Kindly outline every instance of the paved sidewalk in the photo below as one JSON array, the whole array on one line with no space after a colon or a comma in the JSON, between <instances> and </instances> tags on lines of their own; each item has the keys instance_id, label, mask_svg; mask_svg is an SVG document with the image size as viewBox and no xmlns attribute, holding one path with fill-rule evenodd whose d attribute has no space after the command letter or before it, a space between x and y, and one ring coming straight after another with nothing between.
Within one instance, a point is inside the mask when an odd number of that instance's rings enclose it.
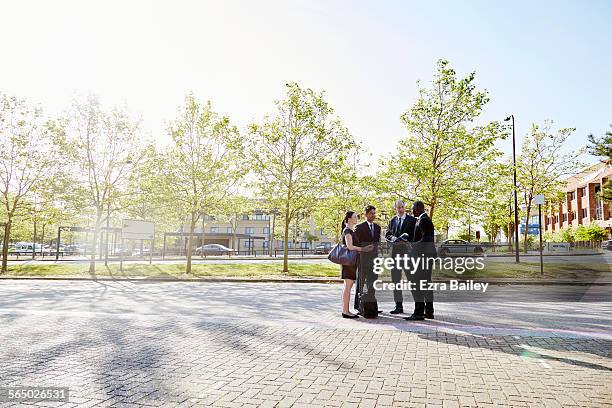
<instances>
[{"instance_id":1,"label":"paved sidewalk","mask_svg":"<svg viewBox=\"0 0 612 408\"><path fill-rule=\"evenodd\" d=\"M389 315L375 320L349 321L338 317L339 285L278 284L241 284L46 282L0 281L0 386L21 385L70 386L72 406L441 406L612 406L612 304L607 287L588 288L579 302L546 301L541 287L519 288L494 302L437 304L437 320L411 324ZM383 302L382 307L387 311L391 305Z\"/></svg>"}]
</instances>

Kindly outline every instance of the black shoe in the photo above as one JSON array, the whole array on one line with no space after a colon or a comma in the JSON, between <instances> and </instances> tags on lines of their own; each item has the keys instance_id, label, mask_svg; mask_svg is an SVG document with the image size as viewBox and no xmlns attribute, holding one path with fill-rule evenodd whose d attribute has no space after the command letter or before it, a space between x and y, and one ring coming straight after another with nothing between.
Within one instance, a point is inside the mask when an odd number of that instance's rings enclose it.
<instances>
[{"instance_id":1,"label":"black shoe","mask_svg":"<svg viewBox=\"0 0 612 408\"><path fill-rule=\"evenodd\" d=\"M383 310L378 310L377 312L378 314L382 314L383 312Z\"/></svg>"},{"instance_id":2,"label":"black shoe","mask_svg":"<svg viewBox=\"0 0 612 408\"><path fill-rule=\"evenodd\" d=\"M357 315L353 315L342 313L342 317L344 318L351 319L359 318L359 316Z\"/></svg>"},{"instance_id":3,"label":"black shoe","mask_svg":"<svg viewBox=\"0 0 612 408\"><path fill-rule=\"evenodd\" d=\"M434 319L434 313L425 313L424 317L427 319Z\"/></svg>"},{"instance_id":4,"label":"black shoe","mask_svg":"<svg viewBox=\"0 0 612 408\"><path fill-rule=\"evenodd\" d=\"M390 314L402 314L404 313L403 308L397 308L397 306L394 310L390 311Z\"/></svg>"},{"instance_id":5,"label":"black shoe","mask_svg":"<svg viewBox=\"0 0 612 408\"><path fill-rule=\"evenodd\" d=\"M404 320L413 321L420 321L425 320L425 317L422 315L415 315L413 314L407 317L404 317Z\"/></svg>"}]
</instances>

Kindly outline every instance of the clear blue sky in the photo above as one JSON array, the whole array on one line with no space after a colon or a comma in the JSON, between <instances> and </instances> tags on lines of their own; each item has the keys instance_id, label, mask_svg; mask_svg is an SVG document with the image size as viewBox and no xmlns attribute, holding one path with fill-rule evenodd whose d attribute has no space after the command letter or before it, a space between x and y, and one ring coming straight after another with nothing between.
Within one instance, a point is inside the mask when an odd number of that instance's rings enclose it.
<instances>
[{"instance_id":1,"label":"clear blue sky","mask_svg":"<svg viewBox=\"0 0 612 408\"><path fill-rule=\"evenodd\" d=\"M431 79L436 59L447 58L461 75L476 70L479 84L490 91L491 99L482 120L502 119L511 112L516 116L519 141L532 123L552 118L558 126L578 128L568 147L573 149L585 144L587 133L602 134L612 122L612 1L539 1L535 2L451 1L410 2L406 1L175 1L169 2L59 1L37 1L3 2L0 8L4 21L0 29L3 40L3 62L0 66L0 90L40 101L52 113L63 111L75 93L96 92L109 104L127 102L133 111L143 115L145 127L153 137L163 140L164 123L171 118L186 92L191 90L201 99L211 99L214 107L242 126L272 110L272 100L282 97L284 83L290 79L327 92L329 100L354 135L377 156L387 153L405 133L398 116L415 100L415 81Z\"/></svg>"}]
</instances>

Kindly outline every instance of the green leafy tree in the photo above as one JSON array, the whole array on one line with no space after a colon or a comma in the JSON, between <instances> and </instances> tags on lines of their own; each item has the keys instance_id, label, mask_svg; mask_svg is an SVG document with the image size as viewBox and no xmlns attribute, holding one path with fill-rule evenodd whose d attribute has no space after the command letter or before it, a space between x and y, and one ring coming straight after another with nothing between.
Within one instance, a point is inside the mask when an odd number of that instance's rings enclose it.
<instances>
[{"instance_id":1,"label":"green leafy tree","mask_svg":"<svg viewBox=\"0 0 612 408\"><path fill-rule=\"evenodd\" d=\"M111 209L124 217L155 222L155 235L152 250L162 247L164 232L174 231L180 228L182 221L180 206L169 205L164 196L160 194L155 185L157 181L155 175L158 165L158 153L154 145L149 145L143 151L143 159L131 172L128 183L127 192L121 199L111 204ZM118 226L122 219L109 219L109 226Z\"/></svg>"},{"instance_id":2,"label":"green leafy tree","mask_svg":"<svg viewBox=\"0 0 612 408\"><path fill-rule=\"evenodd\" d=\"M0 203L4 217L4 231L2 253L2 265L0 273L5 273L7 269L8 248L11 237L11 230L17 217L26 216L31 202L27 200L29 199L38 185L43 182L46 171L52 167L56 156L50 140L48 130L43 120L41 110L28 105L25 100L0 93Z\"/></svg>"},{"instance_id":3,"label":"green leafy tree","mask_svg":"<svg viewBox=\"0 0 612 408\"><path fill-rule=\"evenodd\" d=\"M552 128L552 122L548 121L541 127L533 123L530 133L526 137L523 143L520 154L517 158L517 181L519 193L519 199L524 206L525 220L529 220L532 210L534 197L539 194L544 194L548 201L557 201L559 188L563 185L562 178L573 174L580 165L578 158L582 151L574 151L567 153L563 153L564 144L576 129L572 128L562 128L553 133ZM523 239L525 243L525 251L527 251L528 237L528 230L526 227Z\"/></svg>"},{"instance_id":4,"label":"green leafy tree","mask_svg":"<svg viewBox=\"0 0 612 408\"><path fill-rule=\"evenodd\" d=\"M559 230L558 234L558 238L560 242L575 242L576 237L575 236L575 230L572 226L568 226Z\"/></svg>"},{"instance_id":5,"label":"green leafy tree","mask_svg":"<svg viewBox=\"0 0 612 408\"><path fill-rule=\"evenodd\" d=\"M267 209L261 208L260 203L253 199L243 194L234 194L227 197L225 204L220 209L217 213L218 219L229 222L232 235L231 247L239 251L237 234L238 232L238 227L243 216L252 214L256 210L262 210L268 213ZM270 245L273 240L273 236L270 241Z\"/></svg>"},{"instance_id":6,"label":"green leafy tree","mask_svg":"<svg viewBox=\"0 0 612 408\"><path fill-rule=\"evenodd\" d=\"M494 146L495 142L507 136L503 126L496 121L477 127L472 123L478 119L489 100L487 91L477 89L474 71L461 79L445 60L440 60L430 87L418 87L418 100L400 117L408 131L407 137L401 141L390 157L382 162L380 178L386 185L386 190L392 192L404 192L409 202L418 197L425 202L437 227L444 229L449 218L460 218L472 204L471 197L479 185L483 166L499 157L501 153Z\"/></svg>"},{"instance_id":7,"label":"green leafy tree","mask_svg":"<svg viewBox=\"0 0 612 408\"><path fill-rule=\"evenodd\" d=\"M212 110L210 101L203 104L197 101L193 95L188 94L178 116L168 129L172 140L171 145L159 154L155 161L154 182L155 190L167 204L179 209L187 218L188 234L186 274L192 274L192 255L194 244L194 234L196 226L203 216L218 213L236 188L242 176L241 161L237 154L241 143L238 130L227 117L222 117Z\"/></svg>"},{"instance_id":8,"label":"green leafy tree","mask_svg":"<svg viewBox=\"0 0 612 408\"><path fill-rule=\"evenodd\" d=\"M492 162L486 164L482 169L482 178L477 182L479 187L473 195L473 207L476 218L482 222L484 231L487 235L489 242L493 243L501 231L507 236L511 236L508 226L513 220L512 183L512 166L505 162Z\"/></svg>"},{"instance_id":9,"label":"green leafy tree","mask_svg":"<svg viewBox=\"0 0 612 408\"><path fill-rule=\"evenodd\" d=\"M248 152L255 180L254 185L260 195L266 199L271 207L279 209L283 227L283 271L288 273L288 246L291 223L299 212L310 212L321 198L326 195L341 171L348 155L355 147L354 141L339 119L333 117L333 109L324 99L323 93L318 93L310 89L303 89L296 83L288 83L286 87L287 93L286 98L276 102L277 112L272 116L266 116L261 124L251 124Z\"/></svg>"},{"instance_id":10,"label":"green leafy tree","mask_svg":"<svg viewBox=\"0 0 612 408\"><path fill-rule=\"evenodd\" d=\"M341 222L346 212L350 210L359 213L364 209L367 204L373 202L373 195L370 189L375 183L374 178L366 177L358 177L359 167L357 156L350 160L349 156L349 161L337 165L342 166L336 173L334 181L328 189L320 198L317 204L312 211L312 215L316 226L322 229L325 235L338 241L341 233Z\"/></svg>"},{"instance_id":11,"label":"green leafy tree","mask_svg":"<svg viewBox=\"0 0 612 408\"><path fill-rule=\"evenodd\" d=\"M70 192L80 206L91 214L93 231L90 244L90 273L95 273L95 262L103 225L110 209L115 209L111 204L121 199L126 193L126 188L133 168L139 164L143 157L144 151L138 122L131 119L126 109L120 108L104 110L97 97L91 96L83 101L75 100L68 114L52 125L64 156L71 159L66 162L67 176L70 180Z\"/></svg>"},{"instance_id":12,"label":"green leafy tree","mask_svg":"<svg viewBox=\"0 0 612 408\"><path fill-rule=\"evenodd\" d=\"M609 164L612 156L612 130L608 130L605 135L599 138L595 138L592 134L588 136L589 142L589 150L591 154L601 157ZM604 185L600 194L602 200L608 203L612 203L612 179L609 179ZM610 125L611 129L612 125Z\"/></svg>"},{"instance_id":13,"label":"green leafy tree","mask_svg":"<svg viewBox=\"0 0 612 408\"><path fill-rule=\"evenodd\" d=\"M601 241L607 237L607 231L595 223L591 223L590 225L580 225L576 228L575 233L575 237L577 241L590 241L588 242L597 241Z\"/></svg>"}]
</instances>

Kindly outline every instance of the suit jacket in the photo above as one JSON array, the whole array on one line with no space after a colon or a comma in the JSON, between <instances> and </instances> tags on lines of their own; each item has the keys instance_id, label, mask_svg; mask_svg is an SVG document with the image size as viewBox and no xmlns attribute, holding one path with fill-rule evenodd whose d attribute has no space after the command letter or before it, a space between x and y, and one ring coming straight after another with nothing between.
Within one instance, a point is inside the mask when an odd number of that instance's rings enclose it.
<instances>
[{"instance_id":1,"label":"suit jacket","mask_svg":"<svg viewBox=\"0 0 612 408\"><path fill-rule=\"evenodd\" d=\"M370 244L375 244L376 246L380 242L381 232L381 228L378 224L374 223L373 226L374 232L374 236L372 236L371 231L366 220L356 226L355 231L360 244L360 246L366 246ZM368 253L374 255L377 253L377 250Z\"/></svg>"},{"instance_id":2,"label":"suit jacket","mask_svg":"<svg viewBox=\"0 0 612 408\"><path fill-rule=\"evenodd\" d=\"M420 253L431 256L435 256L436 252L434 241L434 226L432 221L426 213L423 213L416 221L414 233L414 248Z\"/></svg>"},{"instance_id":3,"label":"suit jacket","mask_svg":"<svg viewBox=\"0 0 612 408\"><path fill-rule=\"evenodd\" d=\"M408 241L411 242L414 240L414 233L416 221L416 218L406 213L404 219L401 225L398 225L400 219L397 215L391 219L385 236L387 240L391 241L393 237L397 238L398 237L405 233L408 235Z\"/></svg>"}]
</instances>

